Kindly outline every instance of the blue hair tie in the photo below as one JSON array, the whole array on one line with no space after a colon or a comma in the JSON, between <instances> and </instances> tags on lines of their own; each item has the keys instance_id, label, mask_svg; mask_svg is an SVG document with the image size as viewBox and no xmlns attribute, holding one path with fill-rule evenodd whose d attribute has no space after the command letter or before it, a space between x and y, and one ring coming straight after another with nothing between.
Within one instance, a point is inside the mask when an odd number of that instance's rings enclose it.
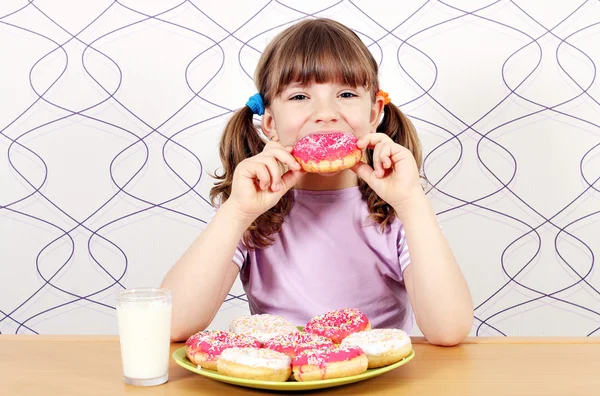
<instances>
[{"instance_id":1,"label":"blue hair tie","mask_svg":"<svg viewBox=\"0 0 600 396\"><path fill-rule=\"evenodd\" d=\"M247 106L252 110L253 114L258 114L256 115L262 116L264 113L264 106L262 98L260 94L261 93L256 93L247 100L246 106Z\"/></svg>"}]
</instances>

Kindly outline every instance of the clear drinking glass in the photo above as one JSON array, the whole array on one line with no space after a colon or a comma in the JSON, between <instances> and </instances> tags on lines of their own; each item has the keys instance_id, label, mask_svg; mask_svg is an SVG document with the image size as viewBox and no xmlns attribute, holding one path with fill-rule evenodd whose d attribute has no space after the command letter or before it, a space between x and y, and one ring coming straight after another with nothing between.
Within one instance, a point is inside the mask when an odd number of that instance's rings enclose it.
<instances>
[{"instance_id":1,"label":"clear drinking glass","mask_svg":"<svg viewBox=\"0 0 600 396\"><path fill-rule=\"evenodd\" d=\"M127 384L142 386L151 386L165 383L168 379L168 373L170 349L171 306L171 293L168 289L148 288L124 289L118 293L116 307L124 378Z\"/></svg>"}]
</instances>

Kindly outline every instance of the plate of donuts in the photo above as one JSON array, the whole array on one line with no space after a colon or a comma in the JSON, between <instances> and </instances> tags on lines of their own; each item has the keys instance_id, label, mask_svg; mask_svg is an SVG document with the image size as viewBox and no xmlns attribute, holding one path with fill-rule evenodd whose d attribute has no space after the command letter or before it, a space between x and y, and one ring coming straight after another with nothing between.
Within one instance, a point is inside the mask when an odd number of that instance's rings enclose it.
<instances>
[{"instance_id":1,"label":"plate of donuts","mask_svg":"<svg viewBox=\"0 0 600 396\"><path fill-rule=\"evenodd\" d=\"M229 331L207 330L192 335L186 342L186 346L175 351L172 357L177 364L190 371L217 381L240 386L269 390L286 391L313 390L350 384L375 377L395 369L411 361L415 355L409 336L400 329L371 329L368 319L360 311L351 308L329 312L315 317L304 326L297 326L276 315L249 315L232 321Z\"/></svg>"}]
</instances>

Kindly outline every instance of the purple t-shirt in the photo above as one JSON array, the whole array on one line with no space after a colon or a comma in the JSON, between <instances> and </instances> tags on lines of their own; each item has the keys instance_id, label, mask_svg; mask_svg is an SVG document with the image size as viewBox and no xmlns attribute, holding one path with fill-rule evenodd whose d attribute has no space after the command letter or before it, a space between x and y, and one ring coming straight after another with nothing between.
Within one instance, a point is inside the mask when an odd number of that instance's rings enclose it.
<instances>
[{"instance_id":1,"label":"purple t-shirt","mask_svg":"<svg viewBox=\"0 0 600 396\"><path fill-rule=\"evenodd\" d=\"M403 279L403 271L411 263L402 224L397 218L383 233L379 224L369 218L368 206L363 200L358 186L345 189L332 191L294 190L295 202L279 233L274 235L275 243L266 249L247 250L239 243L233 261L241 268L240 277L253 315L266 313L280 315L298 325L303 325L313 316L341 308L358 308L367 315L373 328L398 328L410 332L413 325L412 311Z\"/></svg>"}]
</instances>

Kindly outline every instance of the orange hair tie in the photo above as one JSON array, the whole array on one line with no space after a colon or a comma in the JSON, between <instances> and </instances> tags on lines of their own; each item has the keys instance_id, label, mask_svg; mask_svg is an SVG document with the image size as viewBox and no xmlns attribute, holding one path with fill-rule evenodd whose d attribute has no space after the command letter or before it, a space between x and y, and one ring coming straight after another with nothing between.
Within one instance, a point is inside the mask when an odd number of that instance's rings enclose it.
<instances>
[{"instance_id":1,"label":"orange hair tie","mask_svg":"<svg viewBox=\"0 0 600 396\"><path fill-rule=\"evenodd\" d=\"M382 96L384 99L384 105L390 104L391 100L388 93L382 90L379 90L377 94L377 96Z\"/></svg>"}]
</instances>

